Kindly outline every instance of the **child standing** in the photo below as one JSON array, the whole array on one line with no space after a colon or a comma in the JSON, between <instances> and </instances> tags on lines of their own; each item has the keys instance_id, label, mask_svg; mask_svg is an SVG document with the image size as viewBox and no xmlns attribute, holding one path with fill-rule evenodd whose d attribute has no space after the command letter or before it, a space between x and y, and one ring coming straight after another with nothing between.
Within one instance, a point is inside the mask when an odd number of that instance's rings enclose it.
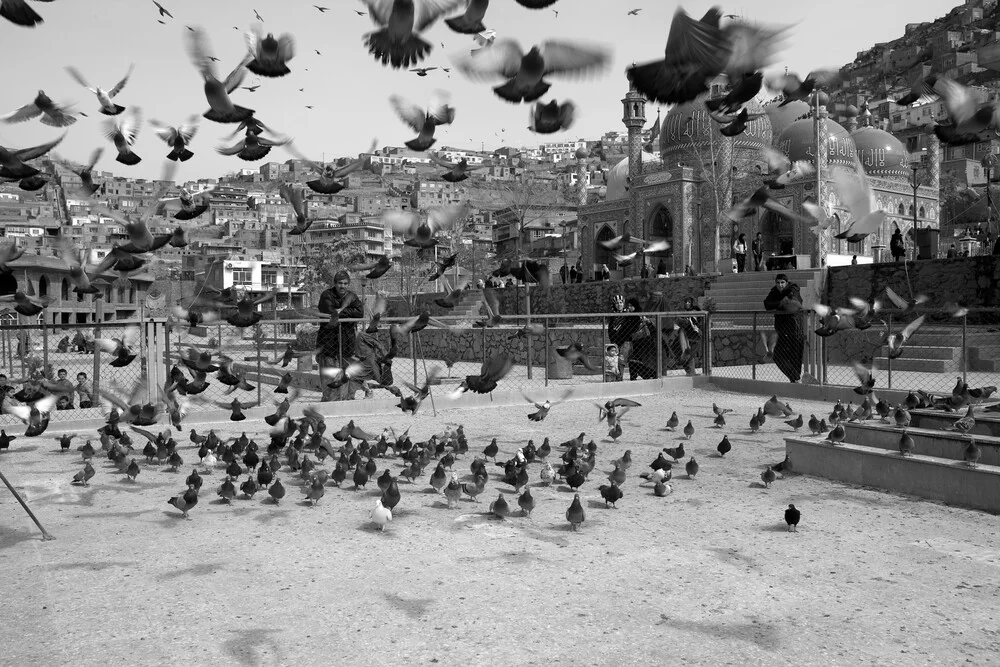
<instances>
[{"instance_id":1,"label":"child standing","mask_svg":"<svg viewBox=\"0 0 1000 667\"><path fill-rule=\"evenodd\" d=\"M622 381L623 375L621 366L618 346L615 344L607 344L605 348L604 365L604 374L606 382Z\"/></svg>"}]
</instances>

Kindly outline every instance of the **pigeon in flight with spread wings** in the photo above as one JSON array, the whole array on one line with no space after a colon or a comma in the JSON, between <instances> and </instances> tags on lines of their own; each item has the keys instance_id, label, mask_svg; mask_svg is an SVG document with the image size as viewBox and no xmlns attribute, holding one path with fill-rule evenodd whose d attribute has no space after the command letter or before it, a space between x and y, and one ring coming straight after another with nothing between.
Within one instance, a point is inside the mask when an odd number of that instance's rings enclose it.
<instances>
[{"instance_id":1,"label":"pigeon in flight with spread wings","mask_svg":"<svg viewBox=\"0 0 1000 667\"><path fill-rule=\"evenodd\" d=\"M286 62L295 56L294 38L288 34L283 34L276 39L271 32L264 36L259 26L254 26L245 35L246 43L248 50L248 60L246 67L250 72L265 77L279 77L287 75L290 71Z\"/></svg>"},{"instance_id":2,"label":"pigeon in flight with spread wings","mask_svg":"<svg viewBox=\"0 0 1000 667\"><path fill-rule=\"evenodd\" d=\"M540 134L551 134L561 130L566 130L573 124L575 116L575 106L573 102L568 100L560 105L555 99L546 104L539 102L534 105L529 112L529 121L528 130Z\"/></svg>"},{"instance_id":3,"label":"pigeon in flight with spread wings","mask_svg":"<svg viewBox=\"0 0 1000 667\"><path fill-rule=\"evenodd\" d=\"M212 58L209 54L207 37L202 29L198 28L190 31L188 35L188 49L190 58L204 80L204 90L210 109L202 115L207 119L219 123L236 123L248 120L254 114L254 110L233 104L229 95L241 85L246 73L246 60L240 62L224 81L219 81L216 77Z\"/></svg>"},{"instance_id":4,"label":"pigeon in flight with spread wings","mask_svg":"<svg viewBox=\"0 0 1000 667\"><path fill-rule=\"evenodd\" d=\"M80 194L85 197L92 197L102 187L94 184L93 179L93 170L103 153L104 148L98 148L93 151L87 164L81 165L69 162L61 161L61 163L80 178L81 183L77 191Z\"/></svg>"},{"instance_id":5,"label":"pigeon in flight with spread wings","mask_svg":"<svg viewBox=\"0 0 1000 667\"><path fill-rule=\"evenodd\" d=\"M437 126L452 123L455 117L455 108L449 105L450 95L444 91L435 91L426 110L413 103L408 102L398 95L390 95L390 102L399 117L415 131L419 133L417 137L404 143L409 149L416 151L424 151L435 143L434 133Z\"/></svg>"},{"instance_id":6,"label":"pigeon in flight with spread wings","mask_svg":"<svg viewBox=\"0 0 1000 667\"><path fill-rule=\"evenodd\" d=\"M152 119L150 121L156 135L172 148L166 157L172 161L186 161L195 155L187 147L198 131L198 116L194 115L189 118L185 124L176 127L168 126Z\"/></svg>"},{"instance_id":7,"label":"pigeon in flight with spread wings","mask_svg":"<svg viewBox=\"0 0 1000 667\"><path fill-rule=\"evenodd\" d=\"M130 166L138 164L142 159L132 151L132 146L137 138L142 122L142 111L137 107L133 107L129 113L116 118L109 118L104 125L104 134L114 145L118 153L116 161L122 164Z\"/></svg>"},{"instance_id":8,"label":"pigeon in flight with spread wings","mask_svg":"<svg viewBox=\"0 0 1000 667\"><path fill-rule=\"evenodd\" d=\"M469 168L467 159L463 158L457 163L448 161L433 153L427 153L427 157L436 164L449 170L441 176L443 180L454 183L460 182L469 178L469 174L479 171L485 171L488 167Z\"/></svg>"},{"instance_id":9,"label":"pigeon in flight with spread wings","mask_svg":"<svg viewBox=\"0 0 1000 667\"><path fill-rule=\"evenodd\" d=\"M20 123L41 116L41 123L55 127L66 127L76 122L77 118L69 112L70 105L57 105L43 90L39 90L36 96L32 102L0 118L4 123Z\"/></svg>"},{"instance_id":10,"label":"pigeon in flight with spread wings","mask_svg":"<svg viewBox=\"0 0 1000 667\"><path fill-rule=\"evenodd\" d=\"M551 84L543 79L548 75L568 75L580 77L604 69L611 61L610 50L602 46L554 40L548 40L524 53L516 41L510 39L496 40L492 46L455 59L456 67L472 80L484 80L501 77L509 81L492 89L502 99L513 103L536 101L549 90Z\"/></svg>"},{"instance_id":11,"label":"pigeon in flight with spread wings","mask_svg":"<svg viewBox=\"0 0 1000 667\"><path fill-rule=\"evenodd\" d=\"M440 17L457 9L463 4L464 0L360 0L368 6L370 19L380 28L365 35L365 43L372 55L384 65L389 65L394 69L416 65L432 50L432 45L421 37L419 33L425 31Z\"/></svg>"},{"instance_id":12,"label":"pigeon in flight with spread wings","mask_svg":"<svg viewBox=\"0 0 1000 667\"><path fill-rule=\"evenodd\" d=\"M350 162L343 166L337 167L332 164L326 164L310 160L300 153L293 143L289 142L286 149L298 159L308 164L321 177L306 182L306 186L315 192L323 194L335 194L347 186L340 180L349 174L361 169L364 164L364 157ZM374 152L377 145L377 139L373 139L370 150L366 153L370 154Z\"/></svg>"},{"instance_id":13,"label":"pigeon in flight with spread wings","mask_svg":"<svg viewBox=\"0 0 1000 667\"><path fill-rule=\"evenodd\" d=\"M681 104L693 100L709 90L709 84L719 74L725 72L732 81L739 81L748 74L761 70L772 64L782 35L787 29L750 25L739 20L720 27L722 15L719 7L713 7L700 19L693 19L681 7L676 10L670 26L664 53L664 59L630 67L627 71L630 82L651 101L668 104Z\"/></svg>"},{"instance_id":14,"label":"pigeon in flight with spread wings","mask_svg":"<svg viewBox=\"0 0 1000 667\"><path fill-rule=\"evenodd\" d=\"M112 99L118 95L127 83L134 69L134 65L130 65L129 69L125 76L111 89L107 91L99 87L92 87L79 71L75 68L71 66L66 67L67 72L81 85L95 94L100 104L100 113L111 116L120 114L125 110L124 106L113 103Z\"/></svg>"},{"instance_id":15,"label":"pigeon in flight with spread wings","mask_svg":"<svg viewBox=\"0 0 1000 667\"><path fill-rule=\"evenodd\" d=\"M468 203L429 208L426 221L422 221L420 214L409 211L388 210L383 212L382 217L383 222L391 226L394 232L405 234L404 245L419 248L429 248L435 246L439 241L435 236L436 232L443 229L450 229L467 218L469 211Z\"/></svg>"},{"instance_id":16,"label":"pigeon in flight with spread wings","mask_svg":"<svg viewBox=\"0 0 1000 667\"><path fill-rule=\"evenodd\" d=\"M787 156L779 150L769 147L764 147L761 152L768 164L769 170L769 177L763 181L766 186L773 190L784 189L787 184L810 176L815 173L815 168L810 162L803 160L791 162Z\"/></svg>"},{"instance_id":17,"label":"pigeon in flight with spread wings","mask_svg":"<svg viewBox=\"0 0 1000 667\"><path fill-rule=\"evenodd\" d=\"M544 420L552 407L566 401L573 393L572 388L565 390L556 400L548 399L543 402L539 402L529 397L523 390L521 395L536 408L536 412L528 414L529 420L538 422Z\"/></svg>"},{"instance_id":18,"label":"pigeon in flight with spread wings","mask_svg":"<svg viewBox=\"0 0 1000 667\"><path fill-rule=\"evenodd\" d=\"M880 229L886 218L886 212L877 209L873 210L873 193L861 166L857 163L857 173L841 168L832 168L834 187L841 202L849 209L851 216L844 231L836 234L834 238L846 240L850 243L856 243Z\"/></svg>"}]
</instances>

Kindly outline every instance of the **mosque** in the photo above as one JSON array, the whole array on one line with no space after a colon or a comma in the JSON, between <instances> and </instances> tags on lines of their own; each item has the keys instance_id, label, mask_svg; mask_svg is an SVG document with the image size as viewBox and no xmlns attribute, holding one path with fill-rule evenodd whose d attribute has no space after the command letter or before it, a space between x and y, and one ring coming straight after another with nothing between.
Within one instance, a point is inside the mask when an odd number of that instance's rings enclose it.
<instances>
[{"instance_id":1,"label":"mosque","mask_svg":"<svg viewBox=\"0 0 1000 667\"><path fill-rule=\"evenodd\" d=\"M628 131L627 157L609 170L605 201L579 207L581 265L597 271L604 264L626 276L639 274L636 265L618 267L611 254L599 243L627 232L648 241L667 240L671 248L645 257L652 270L662 258L671 274L682 272L689 265L697 272L732 270L731 249L734 238L745 233L748 249L757 232L761 232L765 257L796 258L790 266L809 268L848 263L855 254L860 262L889 261L888 240L897 225L906 237L916 222L921 256L936 256L936 231L939 213L939 143L931 132L924 152L918 156L909 154L901 141L889 133L870 125L870 112L849 105L840 124L827 113L828 96L820 91L810 102L796 101L781 106L756 99L746 105L751 119L743 133L729 139L705 109L704 100L725 93L725 80L717 80L704 98L669 109L659 126L659 155L644 151L640 135L646 123L644 96L631 88L623 100L623 121ZM758 189L768 169L761 148L775 147L793 161L804 160L819 168L816 173L790 182L784 189L771 191L777 202L801 214L803 201L821 201L831 223L825 232L812 231L812 224L796 222L761 208L735 223L720 214ZM882 229L856 244L832 238L850 223L850 211L838 197L831 178L833 166L855 172L859 164L873 192L875 206L888 214ZM633 243L623 255L639 248Z\"/></svg>"}]
</instances>

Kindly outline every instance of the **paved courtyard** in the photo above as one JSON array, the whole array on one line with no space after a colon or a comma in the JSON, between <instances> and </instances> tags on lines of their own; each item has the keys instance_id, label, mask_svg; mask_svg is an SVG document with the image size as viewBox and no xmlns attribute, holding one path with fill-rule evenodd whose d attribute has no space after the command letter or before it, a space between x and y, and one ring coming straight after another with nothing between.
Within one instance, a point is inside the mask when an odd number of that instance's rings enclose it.
<instances>
[{"instance_id":1,"label":"paved courtyard","mask_svg":"<svg viewBox=\"0 0 1000 667\"><path fill-rule=\"evenodd\" d=\"M177 436L185 463L179 472L146 463L134 484L100 456L89 488L69 483L82 464L76 437L70 453L59 453L54 433L16 440L0 457L0 467L56 539L46 543L7 490L0 492L0 560L5 619L0 628L5 664L312 664L322 660L342 664L644 664L673 661L695 664L890 665L990 664L1000 650L998 618L1000 539L993 515L791 474L764 489L759 477L765 465L784 458L783 435L793 431L774 418L757 435L748 432L748 419L767 398L704 389L648 395L623 419L624 435L612 443L591 399L556 405L543 423L527 421L528 404L465 410L437 395L437 417L426 402L415 419L396 413L355 418L368 431L407 429L415 440L464 423L471 450L454 468L466 482L472 457L496 436L503 461L530 438L560 443L583 431L596 441L598 465L580 490L587 516L581 531L572 533L564 515L574 495L566 485L541 486L538 463L528 466L537 507L531 517L491 518L486 509L501 491L515 509L517 494L493 476L479 504L465 498L453 511L428 485L429 468L414 485L401 480L402 501L384 534L372 529L367 516L379 494L373 483L360 492L331 486L315 508L302 501L302 480L285 468L279 474L289 493L277 506L265 494L227 504L216 496L224 468L211 468L189 522L165 501L184 489L183 479L199 464L186 432ZM662 449L682 444L701 466L693 481L677 465L668 498L657 498L638 476ZM597 488L627 448L634 458L617 509L606 509ZM222 436L246 433L266 448L265 424L249 421L213 425ZM663 427L672 410L697 429L690 441ZM799 533L787 533L781 514L789 502L803 511ZM711 402L734 410L725 429L712 428ZM791 402L804 414L829 412L829 404ZM734 449L721 459L714 448L726 433ZM376 462L398 475L401 461L387 457ZM331 419L329 433L345 419Z\"/></svg>"}]
</instances>

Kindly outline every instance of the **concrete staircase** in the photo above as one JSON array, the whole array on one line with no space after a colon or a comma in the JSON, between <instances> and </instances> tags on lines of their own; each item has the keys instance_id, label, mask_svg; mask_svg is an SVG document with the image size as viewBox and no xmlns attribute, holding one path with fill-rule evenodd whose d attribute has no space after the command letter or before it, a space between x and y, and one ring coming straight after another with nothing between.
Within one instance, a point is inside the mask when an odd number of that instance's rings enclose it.
<instances>
[{"instance_id":1,"label":"concrete staircase","mask_svg":"<svg viewBox=\"0 0 1000 667\"><path fill-rule=\"evenodd\" d=\"M711 284L705 295L715 301L717 312L744 310L765 311L763 300L774 285L775 276L779 272L750 272L735 274L723 274ZM804 300L816 290L822 279L820 270L804 269L783 271L791 282L798 284Z\"/></svg>"},{"instance_id":2,"label":"concrete staircase","mask_svg":"<svg viewBox=\"0 0 1000 667\"><path fill-rule=\"evenodd\" d=\"M473 321L481 319L480 311L483 295L482 290L476 289L470 289L463 293L457 305L447 313L448 316L461 318L462 321Z\"/></svg>"},{"instance_id":3,"label":"concrete staircase","mask_svg":"<svg viewBox=\"0 0 1000 667\"><path fill-rule=\"evenodd\" d=\"M925 410L913 410L911 426L905 430L914 442L913 454L905 457L899 453L898 444L904 430L876 421L845 424L846 437L842 444L832 445L824 436L786 438L786 450L794 472L866 486L996 513L1000 511L1000 413L985 413L978 409L973 434L981 452L980 461L975 469L963 460L969 436L941 429L964 415L964 411L954 414Z\"/></svg>"},{"instance_id":4,"label":"concrete staircase","mask_svg":"<svg viewBox=\"0 0 1000 667\"><path fill-rule=\"evenodd\" d=\"M960 373L962 369L962 355L963 333L961 325L923 325L907 343L903 355L891 362L893 370L935 373ZM969 354L967 371L976 372L995 372L1000 370L1000 333L988 330L995 327L968 327L964 335ZM889 360L885 356L875 358L879 368L886 368Z\"/></svg>"}]
</instances>

